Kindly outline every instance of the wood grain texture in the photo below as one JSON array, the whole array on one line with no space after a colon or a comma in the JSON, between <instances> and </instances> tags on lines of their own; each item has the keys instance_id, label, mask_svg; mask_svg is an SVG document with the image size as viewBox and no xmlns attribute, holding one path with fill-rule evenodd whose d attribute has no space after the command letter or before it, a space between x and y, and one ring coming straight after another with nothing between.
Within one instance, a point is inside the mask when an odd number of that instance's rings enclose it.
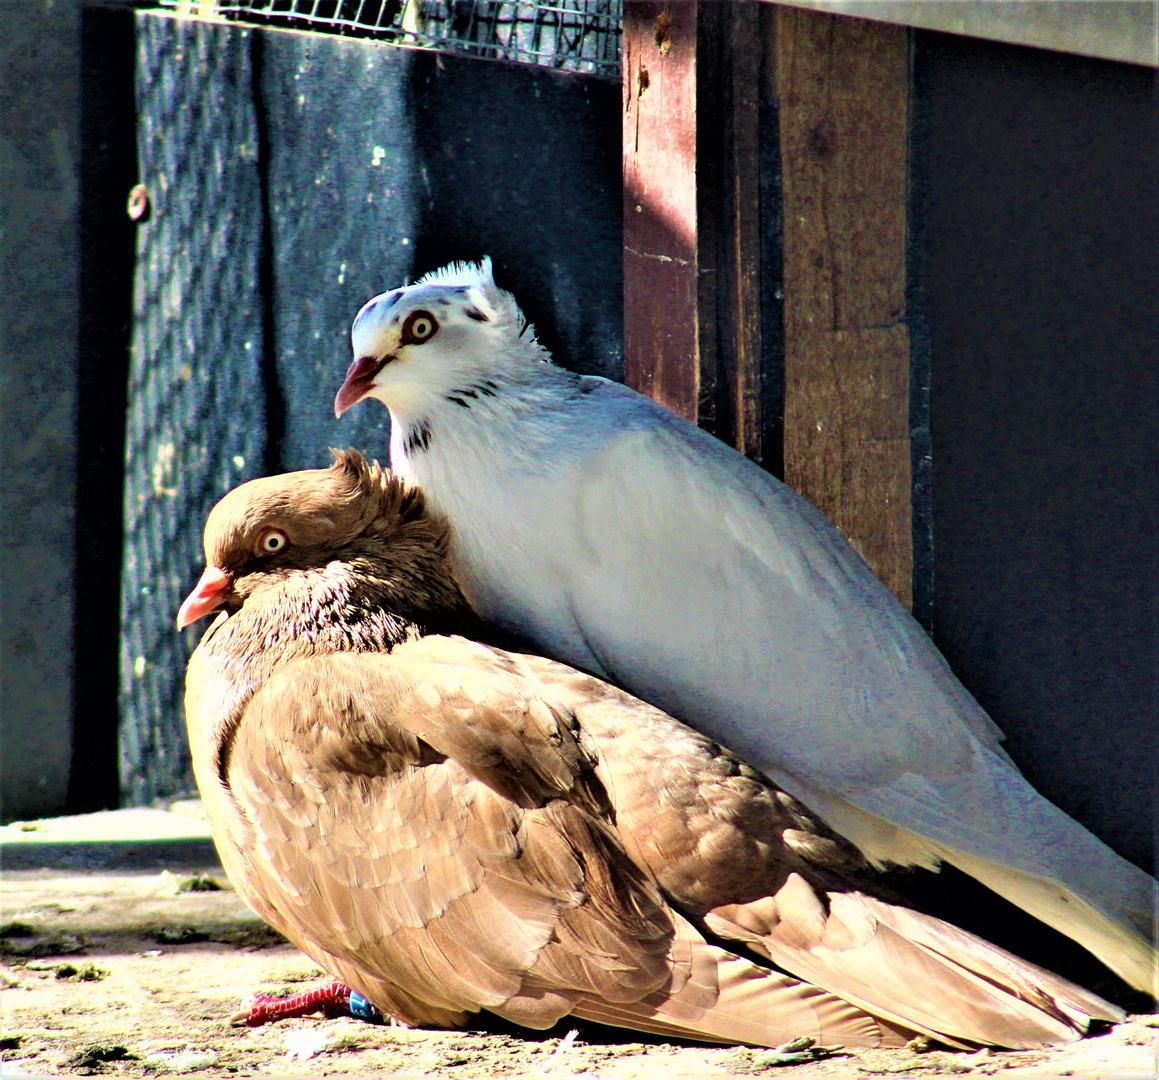
<instances>
[{"instance_id":1,"label":"wood grain texture","mask_svg":"<svg viewBox=\"0 0 1159 1080\"><path fill-rule=\"evenodd\" d=\"M624 382L696 423L700 393L700 359L697 318L696 55L697 4L668 4L629 2L625 4L623 39L624 310Z\"/></svg>"},{"instance_id":2,"label":"wood grain texture","mask_svg":"<svg viewBox=\"0 0 1159 1080\"><path fill-rule=\"evenodd\" d=\"M911 468L909 434L909 336L905 321L905 258L907 170L908 39L904 28L780 7L774 23L775 93L779 111L783 183L786 399L785 416L785 479L827 514L891 590L909 607L912 596Z\"/></svg>"},{"instance_id":3,"label":"wood grain texture","mask_svg":"<svg viewBox=\"0 0 1159 1080\"><path fill-rule=\"evenodd\" d=\"M736 62L732 76L732 155L733 173L729 189L728 240L732 255L733 294L732 299L734 345L732 366L728 369L734 416L733 442L737 449L760 464L762 460L761 325L760 309L761 247L759 82L762 65L758 28L760 12L756 5L737 5L730 38Z\"/></svg>"},{"instance_id":4,"label":"wood grain texture","mask_svg":"<svg viewBox=\"0 0 1159 1080\"><path fill-rule=\"evenodd\" d=\"M762 461L760 274L760 80L764 57L760 5L731 3L629 3L626 8L624 34L624 84L625 381L758 460Z\"/></svg>"},{"instance_id":5,"label":"wood grain texture","mask_svg":"<svg viewBox=\"0 0 1159 1080\"><path fill-rule=\"evenodd\" d=\"M700 8L698 35L697 139L699 312L701 351L700 424L760 464L762 460L760 279L761 275L760 132L759 90L763 61L763 44L759 29L763 12L759 5L743 3L705 3Z\"/></svg>"}]
</instances>

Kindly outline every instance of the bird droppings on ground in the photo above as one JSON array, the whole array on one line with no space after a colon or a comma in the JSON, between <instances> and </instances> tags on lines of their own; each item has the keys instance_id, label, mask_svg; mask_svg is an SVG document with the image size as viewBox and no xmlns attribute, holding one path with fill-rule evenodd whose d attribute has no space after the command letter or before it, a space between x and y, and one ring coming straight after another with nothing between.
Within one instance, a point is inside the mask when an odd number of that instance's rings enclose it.
<instances>
[{"instance_id":1,"label":"bird droppings on ground","mask_svg":"<svg viewBox=\"0 0 1159 1080\"><path fill-rule=\"evenodd\" d=\"M256 1029L230 1028L228 1019L246 993L275 993L323 979L324 974L310 959L266 929L232 890L166 892L159 872L10 871L0 883L4 924L23 923L26 939L68 941L83 934L86 958L0 956L0 982L4 983L0 1076L150 1076L180 1074L213 1080L253 1077L327 1076L454 1080L543 1077L552 1080L709 1080L759 1076L788 1080L883 1080L997 1076L1003 1080L1154 1080L1159 1074L1157 1017L1139 1017L1101 1037L1051 1051L952 1053L934 1047L837 1053L821 1058L801 1040L771 1050L668 1043L565 1019L553 1032L522 1034L497 1023L476 1031L431 1031L342 1020L303 1019ZM207 939L157 947L155 937L162 929L189 926ZM90 967L103 977L87 982L82 973Z\"/></svg>"},{"instance_id":2,"label":"bird droppings on ground","mask_svg":"<svg viewBox=\"0 0 1159 1080\"><path fill-rule=\"evenodd\" d=\"M335 1053L345 1050L360 1049L364 1044L360 1037L360 1032L341 1028L335 1025L286 1025L286 1029L282 1032L285 1048L285 1053L288 1058L305 1060L320 1054Z\"/></svg>"}]
</instances>

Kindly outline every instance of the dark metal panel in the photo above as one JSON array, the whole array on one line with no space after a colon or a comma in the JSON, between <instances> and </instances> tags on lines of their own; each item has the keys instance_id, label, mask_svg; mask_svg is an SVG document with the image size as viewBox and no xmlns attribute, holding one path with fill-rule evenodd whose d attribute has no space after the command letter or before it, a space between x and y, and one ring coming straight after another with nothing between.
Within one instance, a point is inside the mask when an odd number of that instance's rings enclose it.
<instances>
[{"instance_id":1,"label":"dark metal panel","mask_svg":"<svg viewBox=\"0 0 1159 1080\"><path fill-rule=\"evenodd\" d=\"M1152 72L1113 63L919 32L916 63L927 97L926 282L931 348L935 586L935 638L956 672L1007 733L1010 752L1036 787L1127 857L1149 869L1154 860L1155 764L1159 750L1159 577L1159 459L1159 292L1159 209L1159 106Z\"/></svg>"},{"instance_id":2,"label":"dark metal panel","mask_svg":"<svg viewBox=\"0 0 1159 1080\"><path fill-rule=\"evenodd\" d=\"M209 508L229 488L264 471L265 427L262 306L259 291L259 258L262 247L261 179L249 49L252 31L143 14L138 17L139 170L151 199L151 215L139 229L126 447L125 536L122 590L121 712L122 802L137 805L190 787L189 760L181 709L185 663L204 627L176 634L174 613L204 562L199 535Z\"/></svg>"}]
</instances>

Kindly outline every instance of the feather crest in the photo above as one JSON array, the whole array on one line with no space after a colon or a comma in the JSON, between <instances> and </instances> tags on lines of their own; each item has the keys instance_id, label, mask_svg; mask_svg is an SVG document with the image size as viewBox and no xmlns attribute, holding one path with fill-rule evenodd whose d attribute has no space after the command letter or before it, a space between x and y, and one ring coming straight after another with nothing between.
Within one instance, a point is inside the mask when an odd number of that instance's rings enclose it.
<instances>
[{"instance_id":1,"label":"feather crest","mask_svg":"<svg viewBox=\"0 0 1159 1080\"><path fill-rule=\"evenodd\" d=\"M426 274L415 283L419 286L435 285L452 287L459 286L489 288L495 288L490 256L484 256L478 264L467 261L456 261Z\"/></svg>"}]
</instances>

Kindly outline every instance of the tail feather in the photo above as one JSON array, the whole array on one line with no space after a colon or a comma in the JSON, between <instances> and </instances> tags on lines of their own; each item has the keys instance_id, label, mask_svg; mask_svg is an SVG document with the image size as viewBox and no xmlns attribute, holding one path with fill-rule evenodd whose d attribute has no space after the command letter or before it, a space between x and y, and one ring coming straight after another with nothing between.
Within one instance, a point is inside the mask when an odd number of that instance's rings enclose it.
<instances>
[{"instance_id":1,"label":"tail feather","mask_svg":"<svg viewBox=\"0 0 1159 1080\"><path fill-rule=\"evenodd\" d=\"M823 817L837 831L860 848L872 864L936 868L939 862L948 862L1035 917L1079 943L1133 987L1159 999L1159 883L1126 860L1034 790L1008 763L993 752L979 753L975 770L950 784L908 774L883 789L847 798L821 791L778 773L774 778ZM963 808L971 808L979 820L973 822Z\"/></svg>"},{"instance_id":2,"label":"tail feather","mask_svg":"<svg viewBox=\"0 0 1159 1080\"><path fill-rule=\"evenodd\" d=\"M1137 903L1130 911L1110 915L1092 905L1082 896L1055 881L951 849L942 849L942 858L1043 922L1076 941L1130 985L1159 999L1159 955L1154 944L1155 908L1146 914L1139 912ZM1152 905L1156 904L1156 883L1149 878ZM1145 929L1149 920L1151 929Z\"/></svg>"},{"instance_id":3,"label":"tail feather","mask_svg":"<svg viewBox=\"0 0 1159 1080\"><path fill-rule=\"evenodd\" d=\"M708 943L686 920L673 913L677 925L672 957L680 957L681 980L636 1002L611 1002L584 995L571 1010L574 1016L667 1037L702 1039L707 1042L746 1043L755 1046L774 1046L801 1035L848 1046L901 1046L915 1034L911 1028L901 1029L828 991L760 966Z\"/></svg>"},{"instance_id":4,"label":"tail feather","mask_svg":"<svg viewBox=\"0 0 1159 1080\"><path fill-rule=\"evenodd\" d=\"M775 897L714 910L706 918L707 925L721 936L742 940L783 969L891 1022L963 1048L992 1045L1023 1049L1075 1040L1087 1030L1091 1019L1119 1020L1123 1013L1096 996L937 919L855 893L828 893L824 906L802 879L791 880Z\"/></svg>"},{"instance_id":5,"label":"tail feather","mask_svg":"<svg viewBox=\"0 0 1159 1080\"><path fill-rule=\"evenodd\" d=\"M862 901L875 917L911 942L952 963L969 970L996 987L1005 989L1030 1005L1082 1029L1093 1020L1119 1023L1125 1018L1122 1010L1089 991L1047 970L1025 961L970 933L926 914L864 896Z\"/></svg>"},{"instance_id":6,"label":"tail feather","mask_svg":"<svg viewBox=\"0 0 1159 1080\"><path fill-rule=\"evenodd\" d=\"M571 1013L581 1018L669 1037L773 1047L804 1034L820 1042L872 1048L904 1045L915 1033L914 1029L897 1026L825 990L755 964L701 940L692 944L700 969L677 995L655 994L636 1003L611 1003L588 997L580 998ZM706 986L701 980L707 970L715 986Z\"/></svg>"}]
</instances>

